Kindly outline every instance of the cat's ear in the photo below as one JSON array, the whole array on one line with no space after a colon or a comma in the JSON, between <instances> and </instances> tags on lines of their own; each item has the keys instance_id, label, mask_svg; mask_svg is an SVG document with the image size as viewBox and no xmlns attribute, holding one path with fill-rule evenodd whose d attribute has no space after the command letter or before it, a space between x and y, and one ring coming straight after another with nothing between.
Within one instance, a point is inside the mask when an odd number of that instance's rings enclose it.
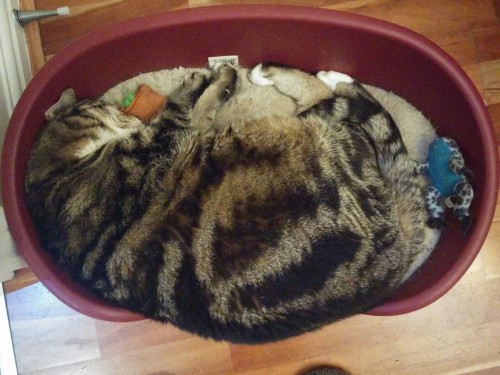
<instances>
[{"instance_id":1,"label":"cat's ear","mask_svg":"<svg viewBox=\"0 0 500 375\"><path fill-rule=\"evenodd\" d=\"M71 88L67 88L62 94L59 100L48 109L45 114L45 118L49 121L54 119L57 114L64 109L76 103L75 91Z\"/></svg>"}]
</instances>

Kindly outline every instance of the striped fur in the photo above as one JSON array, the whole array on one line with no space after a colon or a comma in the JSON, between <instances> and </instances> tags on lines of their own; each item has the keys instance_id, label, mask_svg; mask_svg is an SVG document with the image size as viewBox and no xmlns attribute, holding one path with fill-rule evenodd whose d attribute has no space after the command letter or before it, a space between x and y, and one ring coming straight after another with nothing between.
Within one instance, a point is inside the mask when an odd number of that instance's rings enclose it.
<instances>
[{"instance_id":1,"label":"striped fur","mask_svg":"<svg viewBox=\"0 0 500 375\"><path fill-rule=\"evenodd\" d=\"M68 91L64 100L50 110L47 122L32 150L26 174L27 201L45 249L80 282L109 301L206 337L234 342L257 343L281 339L309 331L336 320L367 310L392 294L427 256L430 248L425 244L426 214L420 183L395 125L383 108L357 82L340 84L335 94L317 78L285 68L259 66L269 80L287 82L277 88L297 100L297 117L270 117L219 128L211 115L237 88L235 71L225 65L216 72L207 90L208 78L192 73L180 88L172 94L160 118L147 126L98 101L76 102ZM194 105L207 109L204 119L190 119Z\"/></svg>"}]
</instances>

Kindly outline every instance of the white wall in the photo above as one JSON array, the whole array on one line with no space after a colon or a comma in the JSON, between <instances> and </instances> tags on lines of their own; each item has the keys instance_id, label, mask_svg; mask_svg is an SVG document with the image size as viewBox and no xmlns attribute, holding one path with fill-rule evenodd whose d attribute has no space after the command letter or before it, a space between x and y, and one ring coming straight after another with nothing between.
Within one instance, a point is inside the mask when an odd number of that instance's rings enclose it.
<instances>
[{"instance_id":1,"label":"white wall","mask_svg":"<svg viewBox=\"0 0 500 375\"><path fill-rule=\"evenodd\" d=\"M0 0L0 151L3 149L4 137L8 122L16 103L31 77L31 70L28 50L23 29L15 22L12 10L19 7L18 0ZM0 282L4 281L12 277L14 270L24 266L23 260L18 256L8 230L5 219L2 206L0 209Z\"/></svg>"},{"instance_id":2,"label":"white wall","mask_svg":"<svg viewBox=\"0 0 500 375\"><path fill-rule=\"evenodd\" d=\"M16 103L27 83L31 78L31 70L28 50L23 29L15 21L13 16L12 9L19 7L18 0L4 0L0 2L0 105L0 152L3 145L5 131L7 127L8 120Z\"/></svg>"}]
</instances>

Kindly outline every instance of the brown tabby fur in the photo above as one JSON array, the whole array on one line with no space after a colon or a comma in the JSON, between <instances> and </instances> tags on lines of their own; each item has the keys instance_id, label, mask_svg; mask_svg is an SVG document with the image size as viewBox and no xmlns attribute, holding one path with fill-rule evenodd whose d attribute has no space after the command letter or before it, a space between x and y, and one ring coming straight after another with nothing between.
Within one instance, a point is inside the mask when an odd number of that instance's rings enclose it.
<instances>
[{"instance_id":1,"label":"brown tabby fur","mask_svg":"<svg viewBox=\"0 0 500 375\"><path fill-rule=\"evenodd\" d=\"M356 83L340 83L334 94L323 82L300 71L264 65L263 72L280 90L297 101L297 116L272 117L220 126L213 121L217 110L237 88L235 71L227 66L217 69L213 78L194 73L186 77L181 87L172 94L162 115L148 126L95 99L75 102L72 91L66 91L59 102L47 112L48 121L33 148L26 172L27 202L39 231L42 246L78 280L109 301L206 337L236 342L255 343L285 338L318 328L327 323L367 310L392 294L422 262L431 250L425 239L427 214L423 201L421 184L392 119L372 96ZM203 116L191 120L193 105Z\"/></svg>"}]
</instances>

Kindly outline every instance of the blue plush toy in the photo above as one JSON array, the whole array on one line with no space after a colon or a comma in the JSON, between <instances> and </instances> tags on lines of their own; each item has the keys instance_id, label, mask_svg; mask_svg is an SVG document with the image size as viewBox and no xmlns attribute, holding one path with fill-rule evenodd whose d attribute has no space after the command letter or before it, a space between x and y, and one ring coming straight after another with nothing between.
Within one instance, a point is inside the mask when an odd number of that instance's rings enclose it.
<instances>
[{"instance_id":1,"label":"blue plush toy","mask_svg":"<svg viewBox=\"0 0 500 375\"><path fill-rule=\"evenodd\" d=\"M473 196L473 191L472 187L468 181L471 178L472 174L465 164L463 157L457 144L454 140L447 138L438 138L431 143L429 150L429 154L427 162L419 167L421 173L427 174L430 180L430 184L425 193L426 205L431 217L428 223L431 228L441 229L444 225L444 219L445 205L453 209L455 216L460 220L462 233L467 233L471 225L471 220L469 209Z\"/></svg>"}]
</instances>

